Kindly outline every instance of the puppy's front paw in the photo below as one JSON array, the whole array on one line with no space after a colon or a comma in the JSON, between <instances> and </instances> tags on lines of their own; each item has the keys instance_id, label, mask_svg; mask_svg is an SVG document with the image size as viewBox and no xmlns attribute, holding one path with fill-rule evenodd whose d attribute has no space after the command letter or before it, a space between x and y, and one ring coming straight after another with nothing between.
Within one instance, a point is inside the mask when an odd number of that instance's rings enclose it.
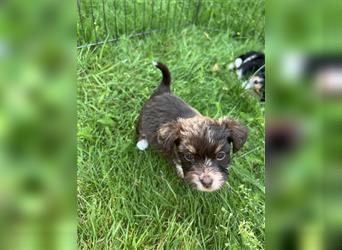
<instances>
[{"instance_id":1,"label":"puppy's front paw","mask_svg":"<svg viewBox=\"0 0 342 250\"><path fill-rule=\"evenodd\" d=\"M179 164L175 164L177 175L182 178L184 178L184 174L182 166Z\"/></svg>"},{"instance_id":2,"label":"puppy's front paw","mask_svg":"<svg viewBox=\"0 0 342 250\"><path fill-rule=\"evenodd\" d=\"M136 145L139 150L144 151L148 146L148 141L145 139L141 139L141 141L140 139Z\"/></svg>"}]
</instances>

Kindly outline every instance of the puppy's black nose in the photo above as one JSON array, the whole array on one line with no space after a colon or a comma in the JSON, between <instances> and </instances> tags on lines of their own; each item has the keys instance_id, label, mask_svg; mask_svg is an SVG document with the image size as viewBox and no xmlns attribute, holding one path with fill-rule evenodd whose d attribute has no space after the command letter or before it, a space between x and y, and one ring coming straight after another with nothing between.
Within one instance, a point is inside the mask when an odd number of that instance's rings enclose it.
<instances>
[{"instance_id":1,"label":"puppy's black nose","mask_svg":"<svg viewBox=\"0 0 342 250\"><path fill-rule=\"evenodd\" d=\"M204 187L208 188L212 185L213 181L211 177L207 176L205 176L199 180L201 181L201 182Z\"/></svg>"}]
</instances>

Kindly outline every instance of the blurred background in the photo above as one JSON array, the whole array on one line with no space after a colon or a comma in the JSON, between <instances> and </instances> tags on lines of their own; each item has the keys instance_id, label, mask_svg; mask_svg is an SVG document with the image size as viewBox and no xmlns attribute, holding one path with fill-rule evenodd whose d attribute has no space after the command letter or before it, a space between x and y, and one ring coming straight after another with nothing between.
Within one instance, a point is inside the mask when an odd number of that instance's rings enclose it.
<instances>
[{"instance_id":1,"label":"blurred background","mask_svg":"<svg viewBox=\"0 0 342 250\"><path fill-rule=\"evenodd\" d=\"M76 133L75 58L76 36L75 31L76 5L68 1L21 1L0 1L0 150L0 249L73 249L76 245L76 214L75 210L76 190Z\"/></svg>"},{"instance_id":2,"label":"blurred background","mask_svg":"<svg viewBox=\"0 0 342 250\"><path fill-rule=\"evenodd\" d=\"M266 230L267 236L266 249L342 249L342 195L342 139L342 39L341 18L342 2L334 0L328 1L302 1L268 1L266 8L267 13L266 44L268 82L267 87L266 164Z\"/></svg>"}]
</instances>

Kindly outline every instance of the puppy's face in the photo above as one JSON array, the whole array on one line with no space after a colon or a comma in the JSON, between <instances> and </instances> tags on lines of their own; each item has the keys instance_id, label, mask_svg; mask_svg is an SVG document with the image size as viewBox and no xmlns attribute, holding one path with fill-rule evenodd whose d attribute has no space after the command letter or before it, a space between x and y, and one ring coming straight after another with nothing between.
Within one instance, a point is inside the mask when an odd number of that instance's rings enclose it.
<instances>
[{"instance_id":1,"label":"puppy's face","mask_svg":"<svg viewBox=\"0 0 342 250\"><path fill-rule=\"evenodd\" d=\"M161 127L158 135L160 141L179 167L180 176L188 183L197 190L210 192L218 189L222 187L226 181L228 176L228 168L230 160L230 153L233 149L234 153L245 143L247 136L246 128L234 121L227 119L222 119L217 121L203 117L195 117L187 119L180 119L176 122L168 123Z\"/></svg>"},{"instance_id":2,"label":"puppy's face","mask_svg":"<svg viewBox=\"0 0 342 250\"><path fill-rule=\"evenodd\" d=\"M264 87L265 82L265 78L263 76L255 75L257 76L253 76L247 83L246 82L245 89L252 89L257 93L259 94L262 90Z\"/></svg>"},{"instance_id":3,"label":"puppy's face","mask_svg":"<svg viewBox=\"0 0 342 250\"><path fill-rule=\"evenodd\" d=\"M181 164L183 172L184 180L189 183L196 189L203 191L213 191L219 189L224 184L227 179L228 170L228 166L230 159L230 146L227 139L227 132L225 128L220 126L202 123L200 124L193 124L190 126L186 126L182 129L180 138L175 147L176 153Z\"/></svg>"}]
</instances>

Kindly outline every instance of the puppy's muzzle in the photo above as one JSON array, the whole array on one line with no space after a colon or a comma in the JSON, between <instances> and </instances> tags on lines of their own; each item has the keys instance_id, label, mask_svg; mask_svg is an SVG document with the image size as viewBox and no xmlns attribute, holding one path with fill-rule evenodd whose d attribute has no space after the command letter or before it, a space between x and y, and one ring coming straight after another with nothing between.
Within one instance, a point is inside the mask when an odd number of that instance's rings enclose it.
<instances>
[{"instance_id":1,"label":"puppy's muzzle","mask_svg":"<svg viewBox=\"0 0 342 250\"><path fill-rule=\"evenodd\" d=\"M199 178L200 181L202 185L206 188L210 188L213 182L213 180L210 176L206 175L204 176Z\"/></svg>"}]
</instances>

